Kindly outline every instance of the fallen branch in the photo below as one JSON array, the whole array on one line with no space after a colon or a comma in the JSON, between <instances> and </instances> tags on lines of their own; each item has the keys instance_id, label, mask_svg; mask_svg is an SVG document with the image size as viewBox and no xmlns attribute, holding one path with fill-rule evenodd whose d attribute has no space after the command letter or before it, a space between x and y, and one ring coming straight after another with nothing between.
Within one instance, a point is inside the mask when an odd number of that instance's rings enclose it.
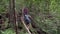
<instances>
[{"instance_id":1,"label":"fallen branch","mask_svg":"<svg viewBox=\"0 0 60 34\"><path fill-rule=\"evenodd\" d=\"M29 34L31 34L31 33L25 23L23 17L21 17L21 20L22 22Z\"/></svg>"}]
</instances>

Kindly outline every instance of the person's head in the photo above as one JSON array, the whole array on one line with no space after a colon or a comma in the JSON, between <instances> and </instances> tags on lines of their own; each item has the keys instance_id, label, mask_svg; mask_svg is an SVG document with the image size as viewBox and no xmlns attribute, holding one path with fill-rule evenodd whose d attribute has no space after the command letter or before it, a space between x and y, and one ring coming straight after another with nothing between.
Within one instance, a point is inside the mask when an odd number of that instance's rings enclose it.
<instances>
[{"instance_id":1,"label":"person's head","mask_svg":"<svg viewBox=\"0 0 60 34\"><path fill-rule=\"evenodd\" d=\"M23 12L24 14L28 14L28 8L24 8Z\"/></svg>"}]
</instances>

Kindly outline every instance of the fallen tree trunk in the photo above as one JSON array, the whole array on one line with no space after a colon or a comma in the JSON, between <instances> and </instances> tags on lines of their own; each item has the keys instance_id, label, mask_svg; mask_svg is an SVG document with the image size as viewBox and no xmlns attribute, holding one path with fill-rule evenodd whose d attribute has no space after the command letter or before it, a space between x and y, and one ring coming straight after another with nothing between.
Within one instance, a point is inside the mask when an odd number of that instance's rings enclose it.
<instances>
[{"instance_id":1,"label":"fallen tree trunk","mask_svg":"<svg viewBox=\"0 0 60 34\"><path fill-rule=\"evenodd\" d=\"M21 20L28 33L31 34L31 33L25 23L23 17L21 17Z\"/></svg>"}]
</instances>

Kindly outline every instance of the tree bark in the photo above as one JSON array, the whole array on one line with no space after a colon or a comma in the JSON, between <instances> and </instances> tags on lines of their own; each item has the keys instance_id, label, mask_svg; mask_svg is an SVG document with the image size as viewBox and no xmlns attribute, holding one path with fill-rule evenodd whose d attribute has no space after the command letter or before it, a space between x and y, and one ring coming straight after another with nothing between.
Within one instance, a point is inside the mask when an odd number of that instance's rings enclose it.
<instances>
[{"instance_id":1,"label":"tree bark","mask_svg":"<svg viewBox=\"0 0 60 34\"><path fill-rule=\"evenodd\" d=\"M18 34L17 27L16 15L15 8L15 0L10 0L9 5L9 20L12 25L13 23L14 29L15 27L16 34Z\"/></svg>"}]
</instances>

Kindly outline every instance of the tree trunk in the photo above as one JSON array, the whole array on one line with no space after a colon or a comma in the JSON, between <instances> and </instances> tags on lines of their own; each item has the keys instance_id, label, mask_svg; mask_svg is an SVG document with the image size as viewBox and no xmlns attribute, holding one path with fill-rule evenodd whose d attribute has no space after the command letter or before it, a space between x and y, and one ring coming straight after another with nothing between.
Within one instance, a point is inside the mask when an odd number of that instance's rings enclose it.
<instances>
[{"instance_id":1,"label":"tree trunk","mask_svg":"<svg viewBox=\"0 0 60 34\"><path fill-rule=\"evenodd\" d=\"M13 24L12 27L13 25L16 31L16 34L18 34L17 30L17 26L16 17L15 6L15 0L10 0L9 5L10 3L9 8L9 16L10 14L9 19L10 23Z\"/></svg>"}]
</instances>

